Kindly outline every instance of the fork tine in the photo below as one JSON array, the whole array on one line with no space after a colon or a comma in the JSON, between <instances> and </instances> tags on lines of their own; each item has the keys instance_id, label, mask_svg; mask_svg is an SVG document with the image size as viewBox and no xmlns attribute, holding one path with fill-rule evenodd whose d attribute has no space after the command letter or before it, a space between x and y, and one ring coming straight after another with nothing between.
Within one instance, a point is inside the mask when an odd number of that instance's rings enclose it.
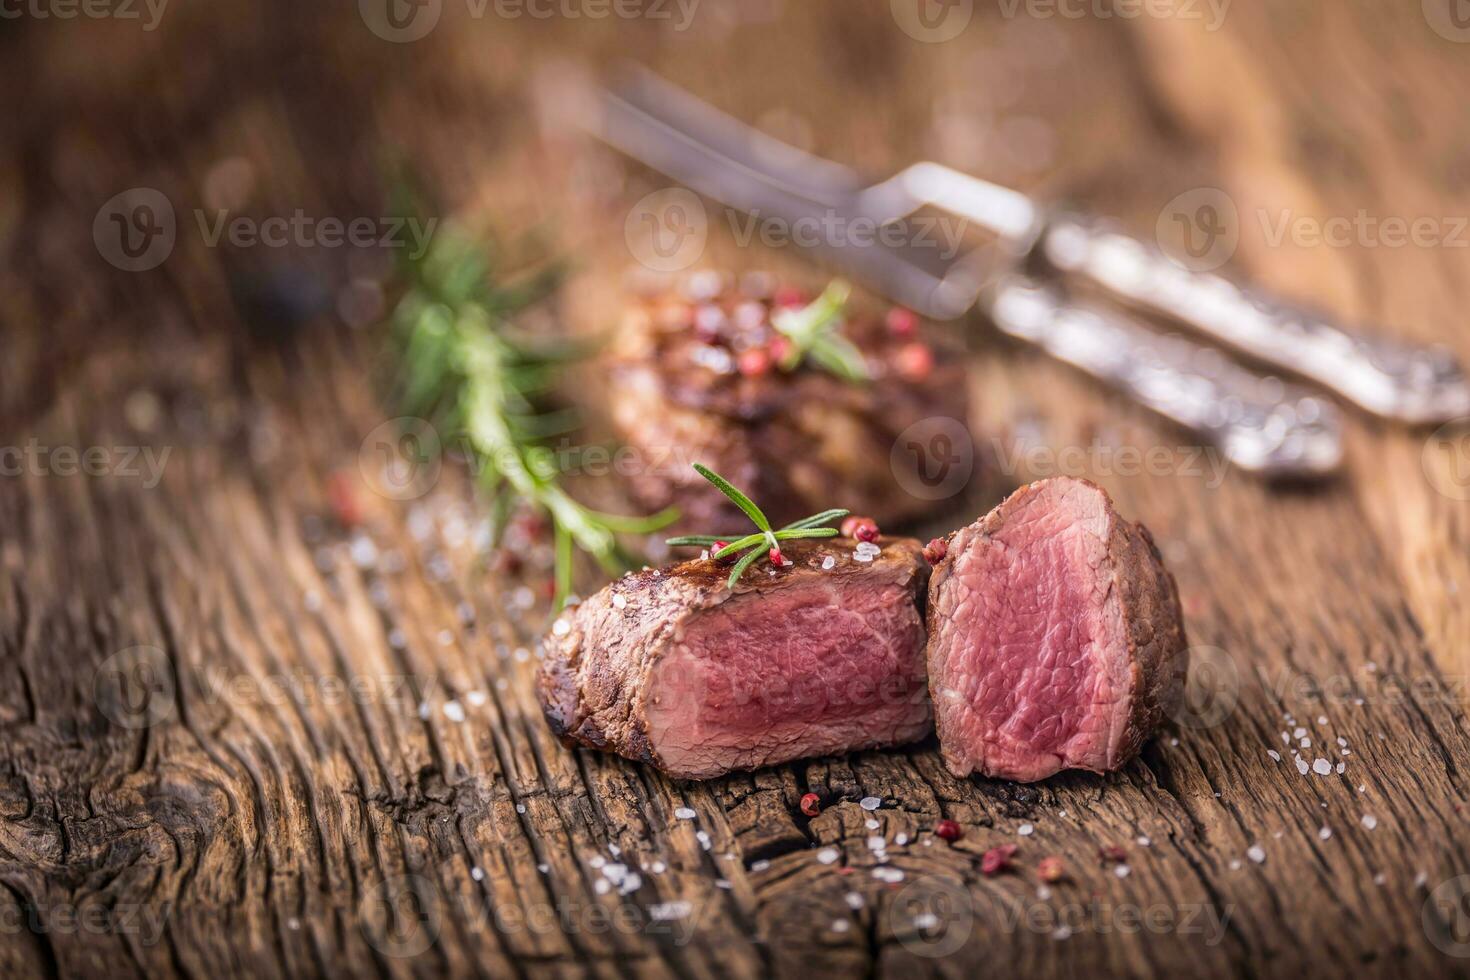
<instances>
[{"instance_id":1,"label":"fork tine","mask_svg":"<svg viewBox=\"0 0 1470 980\"><path fill-rule=\"evenodd\" d=\"M865 217L836 204L814 200L799 189L811 178L802 179L796 187L762 167L731 156L620 93L602 91L600 95L601 114L583 122L601 140L709 198L761 218L777 217L792 224L803 221L824 222L833 216L849 218ZM934 319L952 319L963 314L975 302L981 286L967 267L941 259L933 249L919 248L910 242L894 248L875 239L867 241L823 241L816 250L877 291Z\"/></svg>"}]
</instances>

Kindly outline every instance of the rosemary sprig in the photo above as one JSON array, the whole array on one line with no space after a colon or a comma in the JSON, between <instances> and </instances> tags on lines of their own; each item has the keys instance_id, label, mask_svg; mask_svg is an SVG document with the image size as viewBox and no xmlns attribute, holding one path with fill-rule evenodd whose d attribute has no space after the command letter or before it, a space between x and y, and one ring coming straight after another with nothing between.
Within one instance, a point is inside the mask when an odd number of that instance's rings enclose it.
<instances>
[{"instance_id":1,"label":"rosemary sprig","mask_svg":"<svg viewBox=\"0 0 1470 980\"><path fill-rule=\"evenodd\" d=\"M486 253L477 243L441 230L423 257L407 267L408 288L393 312L393 331L401 368L400 389L404 412L429 419L440 431L443 444L462 447L471 458L482 490L491 499L497 542L507 516L518 502L546 512L553 526L555 563L555 607L560 612L570 591L575 546L592 556L612 575L630 566L634 559L617 543L616 533L648 533L667 525L679 516L672 509L641 519L594 511L568 496L540 438L566 427L561 413L541 411L536 402L561 366L583 353L573 347L534 343L514 330L513 317L546 296L559 283L559 268L542 269L504 282L497 281Z\"/></svg>"},{"instance_id":2,"label":"rosemary sprig","mask_svg":"<svg viewBox=\"0 0 1470 980\"><path fill-rule=\"evenodd\" d=\"M762 511L749 497L718 474L697 462L693 468L735 503L757 527L757 532L731 541L722 547L714 557L724 560L746 552L734 565L726 586L732 589L746 570L759 558L764 547L773 560L781 559L779 542L783 540L835 537L840 532L835 528L818 526L849 515L846 509L830 509L792 523L780 529L774 529ZM666 539L670 547L714 547L721 539L711 535L687 535Z\"/></svg>"},{"instance_id":3,"label":"rosemary sprig","mask_svg":"<svg viewBox=\"0 0 1470 980\"><path fill-rule=\"evenodd\" d=\"M871 378L862 353L840 332L843 311L850 292L850 285L839 278L830 283L820 296L803 308L781 310L772 319L772 325L791 342L778 365L782 370L792 371L805 356L818 366L848 381L863 382Z\"/></svg>"}]
</instances>

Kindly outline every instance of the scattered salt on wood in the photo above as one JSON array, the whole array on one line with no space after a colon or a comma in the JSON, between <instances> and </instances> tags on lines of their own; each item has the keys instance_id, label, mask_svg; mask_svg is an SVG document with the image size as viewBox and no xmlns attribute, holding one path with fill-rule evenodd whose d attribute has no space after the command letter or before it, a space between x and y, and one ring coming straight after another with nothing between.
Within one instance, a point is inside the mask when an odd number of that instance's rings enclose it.
<instances>
[{"instance_id":1,"label":"scattered salt on wood","mask_svg":"<svg viewBox=\"0 0 1470 980\"><path fill-rule=\"evenodd\" d=\"M1247 853L1247 857L1256 864L1264 864L1266 857L1264 849L1260 845L1256 844L1248 848Z\"/></svg>"},{"instance_id":2,"label":"scattered salt on wood","mask_svg":"<svg viewBox=\"0 0 1470 980\"><path fill-rule=\"evenodd\" d=\"M1034 831L1034 826L1030 823L1023 823L1018 828L1017 833L1021 836L1030 836Z\"/></svg>"},{"instance_id":3,"label":"scattered salt on wood","mask_svg":"<svg viewBox=\"0 0 1470 980\"><path fill-rule=\"evenodd\" d=\"M1332 834L1332 830L1329 826L1323 825L1318 832L1319 839L1325 841L1331 838Z\"/></svg>"},{"instance_id":4,"label":"scattered salt on wood","mask_svg":"<svg viewBox=\"0 0 1470 980\"><path fill-rule=\"evenodd\" d=\"M1371 831L1377 827L1377 818L1370 814L1364 814L1360 821L1364 829Z\"/></svg>"},{"instance_id":5,"label":"scattered salt on wood","mask_svg":"<svg viewBox=\"0 0 1470 980\"><path fill-rule=\"evenodd\" d=\"M1315 759L1312 765L1313 771L1320 775L1326 775L1330 773L1332 768L1331 764L1328 760L1319 757Z\"/></svg>"},{"instance_id":6,"label":"scattered salt on wood","mask_svg":"<svg viewBox=\"0 0 1470 980\"><path fill-rule=\"evenodd\" d=\"M836 848L828 847L819 851L816 856L818 861L826 866L834 863L838 860L839 854Z\"/></svg>"},{"instance_id":7,"label":"scattered salt on wood","mask_svg":"<svg viewBox=\"0 0 1470 980\"><path fill-rule=\"evenodd\" d=\"M1114 867L1114 874L1119 878L1126 878L1131 872L1130 866L1126 864L1119 864Z\"/></svg>"},{"instance_id":8,"label":"scattered salt on wood","mask_svg":"<svg viewBox=\"0 0 1470 980\"><path fill-rule=\"evenodd\" d=\"M859 804L862 809L869 811L876 811L881 805L881 799L873 796L868 796L861 799Z\"/></svg>"},{"instance_id":9,"label":"scattered salt on wood","mask_svg":"<svg viewBox=\"0 0 1470 980\"><path fill-rule=\"evenodd\" d=\"M679 819L690 820L695 818L697 814L693 809L686 807L679 807L674 812L674 816Z\"/></svg>"},{"instance_id":10,"label":"scattered salt on wood","mask_svg":"<svg viewBox=\"0 0 1470 980\"><path fill-rule=\"evenodd\" d=\"M443 707L443 711L446 717L453 721L458 723L464 721L466 716L464 709L460 702L456 700L450 700L445 703Z\"/></svg>"}]
</instances>

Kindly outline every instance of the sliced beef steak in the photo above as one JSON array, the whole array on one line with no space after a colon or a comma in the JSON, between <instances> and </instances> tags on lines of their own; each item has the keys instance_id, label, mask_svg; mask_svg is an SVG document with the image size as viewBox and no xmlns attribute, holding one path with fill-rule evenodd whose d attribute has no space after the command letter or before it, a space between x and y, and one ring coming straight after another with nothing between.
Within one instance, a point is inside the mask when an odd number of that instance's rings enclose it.
<instances>
[{"instance_id":1,"label":"sliced beef steak","mask_svg":"<svg viewBox=\"0 0 1470 980\"><path fill-rule=\"evenodd\" d=\"M1110 772L1127 762L1149 738L1180 691L1188 657L1177 589L1146 529L1119 517L1104 490L1084 480L1056 478L1024 486L982 519L952 535L930 581L928 669L942 754L950 770L959 777L973 772L1023 781L1039 780L1067 767Z\"/></svg>"},{"instance_id":2,"label":"sliced beef steak","mask_svg":"<svg viewBox=\"0 0 1470 980\"><path fill-rule=\"evenodd\" d=\"M690 463L702 462L747 491L778 526L829 506L833 486L841 486L843 505L888 527L926 514L932 507L920 465L935 466L911 447L894 445L906 428L923 420L949 418L967 424L968 398L962 358L930 337L906 310L891 311L888 316L853 313L842 330L863 353L873 379L855 384L804 363L789 373L775 366L785 338L771 327L771 318L784 306L799 305L806 299L787 288L772 290L762 277L746 277L738 287L728 278L707 271L691 277L678 289L639 293L625 310L608 366L607 383L597 396L618 440L645 462L628 475L633 497L650 512L674 504L682 511L681 529L706 531L743 526L743 517L730 501L692 471Z\"/></svg>"},{"instance_id":3,"label":"sliced beef steak","mask_svg":"<svg viewBox=\"0 0 1470 980\"><path fill-rule=\"evenodd\" d=\"M884 537L878 557L862 562L852 540L835 538L782 543L792 566L778 571L761 561L748 570L733 591L726 588L729 565L705 559L626 575L567 613L546 639L538 692L549 723L563 738L652 764L679 778L706 778L805 757L902 744L924 736L932 726L923 662L924 630L919 608L927 569L916 541Z\"/></svg>"}]
</instances>

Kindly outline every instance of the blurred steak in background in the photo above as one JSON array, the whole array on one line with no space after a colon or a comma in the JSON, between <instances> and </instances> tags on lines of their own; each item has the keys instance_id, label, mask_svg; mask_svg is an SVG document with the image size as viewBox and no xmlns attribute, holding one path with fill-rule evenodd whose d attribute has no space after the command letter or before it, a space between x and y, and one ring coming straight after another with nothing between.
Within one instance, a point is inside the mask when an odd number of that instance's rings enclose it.
<instances>
[{"instance_id":1,"label":"blurred steak in background","mask_svg":"<svg viewBox=\"0 0 1470 980\"><path fill-rule=\"evenodd\" d=\"M626 306L608 364L605 410L620 442L635 452L635 465L623 469L636 502L650 511L673 505L681 509L680 527L713 533L741 526L745 519L730 501L695 473L690 464L701 461L751 493L777 525L835 505L895 527L933 514L939 495L919 496L906 490L933 484L936 461L918 447L895 446L904 431L927 418L962 431L970 406L961 354L905 309L848 311L843 331L866 360L871 381L854 383L813 365L809 357L791 372L778 365L786 339L770 322L779 309L804 305L811 297L795 287L775 284L767 274L730 275L701 270L671 288L638 291Z\"/></svg>"}]
</instances>

